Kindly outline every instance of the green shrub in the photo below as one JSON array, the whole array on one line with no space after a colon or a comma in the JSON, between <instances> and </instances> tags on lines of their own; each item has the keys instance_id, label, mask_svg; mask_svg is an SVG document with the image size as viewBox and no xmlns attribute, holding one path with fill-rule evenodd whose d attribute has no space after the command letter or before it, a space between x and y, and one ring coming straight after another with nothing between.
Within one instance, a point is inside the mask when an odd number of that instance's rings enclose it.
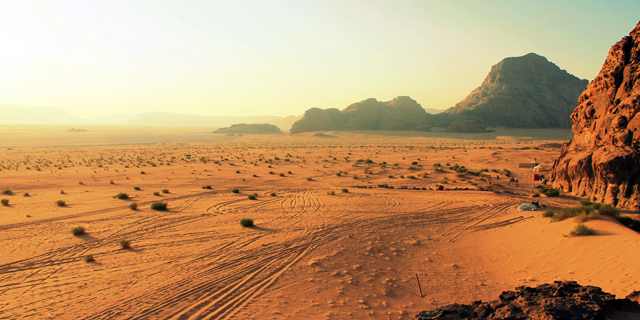
<instances>
[{"instance_id":1,"label":"green shrub","mask_svg":"<svg viewBox=\"0 0 640 320\"><path fill-rule=\"evenodd\" d=\"M1 199L0 202L3 206L7 206L9 204L9 200L7 199Z\"/></svg>"},{"instance_id":2,"label":"green shrub","mask_svg":"<svg viewBox=\"0 0 640 320\"><path fill-rule=\"evenodd\" d=\"M158 196L160 196L160 192L157 192L157 191L153 193L153 195Z\"/></svg>"},{"instance_id":3,"label":"green shrub","mask_svg":"<svg viewBox=\"0 0 640 320\"><path fill-rule=\"evenodd\" d=\"M241 218L240 224L244 227L253 227L254 225L254 223L252 219L248 218L243 218L242 220Z\"/></svg>"},{"instance_id":4,"label":"green shrub","mask_svg":"<svg viewBox=\"0 0 640 320\"><path fill-rule=\"evenodd\" d=\"M167 203L166 203L159 201L151 204L151 209L154 210L162 211L163 210L167 210Z\"/></svg>"},{"instance_id":5,"label":"green shrub","mask_svg":"<svg viewBox=\"0 0 640 320\"><path fill-rule=\"evenodd\" d=\"M561 194L560 193L558 190L551 188L543 188L539 190L541 191L539 192L549 197L557 197Z\"/></svg>"},{"instance_id":6,"label":"green shrub","mask_svg":"<svg viewBox=\"0 0 640 320\"><path fill-rule=\"evenodd\" d=\"M168 194L169 192L169 190L167 189L162 189L162 193Z\"/></svg>"},{"instance_id":7,"label":"green shrub","mask_svg":"<svg viewBox=\"0 0 640 320\"><path fill-rule=\"evenodd\" d=\"M136 210L138 209L138 205L137 202L134 202L130 204L129 207L132 210Z\"/></svg>"},{"instance_id":8,"label":"green shrub","mask_svg":"<svg viewBox=\"0 0 640 320\"><path fill-rule=\"evenodd\" d=\"M116 198L123 200L129 199L129 198L128 194L124 193L118 193L116 196Z\"/></svg>"},{"instance_id":9,"label":"green shrub","mask_svg":"<svg viewBox=\"0 0 640 320\"><path fill-rule=\"evenodd\" d=\"M25 197L30 197L30 194L27 192L26 192L22 195Z\"/></svg>"},{"instance_id":10,"label":"green shrub","mask_svg":"<svg viewBox=\"0 0 640 320\"><path fill-rule=\"evenodd\" d=\"M13 192L11 190L7 189L3 190L1 194L4 195L13 195Z\"/></svg>"},{"instance_id":11,"label":"green shrub","mask_svg":"<svg viewBox=\"0 0 640 320\"><path fill-rule=\"evenodd\" d=\"M95 260L93 255L91 254L89 254L85 256L84 260L87 262L94 262Z\"/></svg>"},{"instance_id":12,"label":"green shrub","mask_svg":"<svg viewBox=\"0 0 640 320\"><path fill-rule=\"evenodd\" d=\"M601 204L598 210L601 215L606 215L614 217L618 217L620 214L620 210L617 208L611 205L605 204Z\"/></svg>"},{"instance_id":13,"label":"green shrub","mask_svg":"<svg viewBox=\"0 0 640 320\"><path fill-rule=\"evenodd\" d=\"M232 193L237 193L235 194L239 193L239 189L237 188L233 188L232 191Z\"/></svg>"},{"instance_id":14,"label":"green shrub","mask_svg":"<svg viewBox=\"0 0 640 320\"><path fill-rule=\"evenodd\" d=\"M272 196L276 196L276 193L273 192L269 194Z\"/></svg>"},{"instance_id":15,"label":"green shrub","mask_svg":"<svg viewBox=\"0 0 640 320\"><path fill-rule=\"evenodd\" d=\"M57 202L56 200L56 205L60 207L62 207L66 206L66 202L63 200L58 200Z\"/></svg>"},{"instance_id":16,"label":"green shrub","mask_svg":"<svg viewBox=\"0 0 640 320\"><path fill-rule=\"evenodd\" d=\"M134 187L134 190L139 191L141 190L140 187L136 187L138 186Z\"/></svg>"},{"instance_id":17,"label":"green shrub","mask_svg":"<svg viewBox=\"0 0 640 320\"><path fill-rule=\"evenodd\" d=\"M256 200L257 198L255 194L249 194L248 197L248 199L252 200Z\"/></svg>"},{"instance_id":18,"label":"green shrub","mask_svg":"<svg viewBox=\"0 0 640 320\"><path fill-rule=\"evenodd\" d=\"M570 233L572 237L573 236L578 236L591 235L595 234L595 231L592 229L583 224L578 224L574 230Z\"/></svg>"},{"instance_id":19,"label":"green shrub","mask_svg":"<svg viewBox=\"0 0 640 320\"><path fill-rule=\"evenodd\" d=\"M349 193L349 190L346 188L344 188L340 190L344 193Z\"/></svg>"},{"instance_id":20,"label":"green shrub","mask_svg":"<svg viewBox=\"0 0 640 320\"><path fill-rule=\"evenodd\" d=\"M549 218L554 216L555 214L553 210L548 210L543 213L543 217L545 217Z\"/></svg>"},{"instance_id":21,"label":"green shrub","mask_svg":"<svg viewBox=\"0 0 640 320\"><path fill-rule=\"evenodd\" d=\"M203 189L211 189L212 188L211 185L206 185L201 188Z\"/></svg>"},{"instance_id":22,"label":"green shrub","mask_svg":"<svg viewBox=\"0 0 640 320\"><path fill-rule=\"evenodd\" d=\"M335 195L335 191L331 190L326 192L328 193L326 194L331 195Z\"/></svg>"},{"instance_id":23,"label":"green shrub","mask_svg":"<svg viewBox=\"0 0 640 320\"><path fill-rule=\"evenodd\" d=\"M123 239L119 241L120 245L123 250L130 249L131 247L131 241L129 240Z\"/></svg>"},{"instance_id":24,"label":"green shrub","mask_svg":"<svg viewBox=\"0 0 640 320\"><path fill-rule=\"evenodd\" d=\"M374 162L370 159L367 159L363 162L370 164L368 163L372 163Z\"/></svg>"},{"instance_id":25,"label":"green shrub","mask_svg":"<svg viewBox=\"0 0 640 320\"><path fill-rule=\"evenodd\" d=\"M85 234L85 228L81 226L77 226L73 228L72 227L71 231L74 236L77 236Z\"/></svg>"},{"instance_id":26,"label":"green shrub","mask_svg":"<svg viewBox=\"0 0 640 320\"><path fill-rule=\"evenodd\" d=\"M311 177L307 177L306 179L307 181L311 181L314 179Z\"/></svg>"}]
</instances>

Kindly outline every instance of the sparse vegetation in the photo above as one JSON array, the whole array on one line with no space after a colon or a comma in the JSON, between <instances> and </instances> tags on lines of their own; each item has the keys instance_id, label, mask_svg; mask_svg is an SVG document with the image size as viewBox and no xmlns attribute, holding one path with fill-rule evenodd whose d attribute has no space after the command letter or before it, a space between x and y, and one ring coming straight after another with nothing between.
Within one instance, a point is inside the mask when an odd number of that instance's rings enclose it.
<instances>
[{"instance_id":1,"label":"sparse vegetation","mask_svg":"<svg viewBox=\"0 0 640 320\"><path fill-rule=\"evenodd\" d=\"M153 210L160 211L167 210L167 205L169 204L159 201L151 204L151 209Z\"/></svg>"},{"instance_id":2,"label":"sparse vegetation","mask_svg":"<svg viewBox=\"0 0 640 320\"><path fill-rule=\"evenodd\" d=\"M141 190L141 188L136 186L135 188L134 186L134 190L139 191Z\"/></svg>"},{"instance_id":3,"label":"sparse vegetation","mask_svg":"<svg viewBox=\"0 0 640 320\"><path fill-rule=\"evenodd\" d=\"M126 250L131 248L131 241L126 239L121 239L119 243L120 243L121 249Z\"/></svg>"},{"instance_id":4,"label":"sparse vegetation","mask_svg":"<svg viewBox=\"0 0 640 320\"><path fill-rule=\"evenodd\" d=\"M77 236L85 234L85 228L81 226L77 226L71 229L71 233L75 236Z\"/></svg>"},{"instance_id":5,"label":"sparse vegetation","mask_svg":"<svg viewBox=\"0 0 640 320\"><path fill-rule=\"evenodd\" d=\"M94 262L95 260L93 255L91 254L87 254L89 255L86 255L84 259L86 263L87 262L90 263L90 262Z\"/></svg>"},{"instance_id":6,"label":"sparse vegetation","mask_svg":"<svg viewBox=\"0 0 640 320\"><path fill-rule=\"evenodd\" d=\"M25 197L30 197L30 194L27 192L26 192L22 195Z\"/></svg>"},{"instance_id":7,"label":"sparse vegetation","mask_svg":"<svg viewBox=\"0 0 640 320\"><path fill-rule=\"evenodd\" d=\"M160 192L157 192L157 191L153 193L153 195L158 196L160 196Z\"/></svg>"},{"instance_id":8,"label":"sparse vegetation","mask_svg":"<svg viewBox=\"0 0 640 320\"><path fill-rule=\"evenodd\" d=\"M256 200L257 198L255 194L249 194L248 197L248 199L252 200Z\"/></svg>"},{"instance_id":9,"label":"sparse vegetation","mask_svg":"<svg viewBox=\"0 0 640 320\"><path fill-rule=\"evenodd\" d=\"M592 229L583 224L579 223L573 231L571 231L570 235L573 236L580 236L591 235L595 234L595 231Z\"/></svg>"},{"instance_id":10,"label":"sparse vegetation","mask_svg":"<svg viewBox=\"0 0 640 320\"><path fill-rule=\"evenodd\" d=\"M620 214L620 210L614 206L607 204L601 204L598 209L599 213L602 215L606 215L614 217L618 217Z\"/></svg>"},{"instance_id":11,"label":"sparse vegetation","mask_svg":"<svg viewBox=\"0 0 640 320\"><path fill-rule=\"evenodd\" d=\"M340 190L344 193L349 193L349 189L345 188L344 188Z\"/></svg>"},{"instance_id":12,"label":"sparse vegetation","mask_svg":"<svg viewBox=\"0 0 640 320\"><path fill-rule=\"evenodd\" d=\"M162 189L162 193L168 194L169 192L169 190L167 189Z\"/></svg>"},{"instance_id":13,"label":"sparse vegetation","mask_svg":"<svg viewBox=\"0 0 640 320\"><path fill-rule=\"evenodd\" d=\"M543 217L551 218L552 217L556 214L555 213L553 210L548 210L543 213Z\"/></svg>"},{"instance_id":14,"label":"sparse vegetation","mask_svg":"<svg viewBox=\"0 0 640 320\"><path fill-rule=\"evenodd\" d=\"M551 188L542 188L538 191L548 197L557 197L561 194L560 193L558 190Z\"/></svg>"},{"instance_id":15,"label":"sparse vegetation","mask_svg":"<svg viewBox=\"0 0 640 320\"><path fill-rule=\"evenodd\" d=\"M326 192L328 193L326 194L331 195L335 195L335 191L331 190Z\"/></svg>"},{"instance_id":16,"label":"sparse vegetation","mask_svg":"<svg viewBox=\"0 0 640 320\"><path fill-rule=\"evenodd\" d=\"M211 185L206 185L201 188L203 189L211 189L212 188Z\"/></svg>"},{"instance_id":17,"label":"sparse vegetation","mask_svg":"<svg viewBox=\"0 0 640 320\"><path fill-rule=\"evenodd\" d=\"M7 206L9 204L9 200L7 199L1 199L0 202L2 205L3 206Z\"/></svg>"},{"instance_id":18,"label":"sparse vegetation","mask_svg":"<svg viewBox=\"0 0 640 320\"><path fill-rule=\"evenodd\" d=\"M60 207L62 207L66 206L66 202L63 200L58 200L57 202L56 200L56 205Z\"/></svg>"},{"instance_id":19,"label":"sparse vegetation","mask_svg":"<svg viewBox=\"0 0 640 320\"><path fill-rule=\"evenodd\" d=\"M254 221L252 219L248 218L243 218L242 220L241 218L240 224L244 227L253 227L254 225Z\"/></svg>"},{"instance_id":20,"label":"sparse vegetation","mask_svg":"<svg viewBox=\"0 0 640 320\"><path fill-rule=\"evenodd\" d=\"M3 190L1 194L4 195L13 195L13 192L11 190L7 189Z\"/></svg>"},{"instance_id":21,"label":"sparse vegetation","mask_svg":"<svg viewBox=\"0 0 640 320\"><path fill-rule=\"evenodd\" d=\"M232 193L237 193L235 194L239 193L239 189L238 188L234 188L230 191L232 191Z\"/></svg>"},{"instance_id":22,"label":"sparse vegetation","mask_svg":"<svg viewBox=\"0 0 640 320\"><path fill-rule=\"evenodd\" d=\"M115 197L119 199L124 200L129 199L129 198L128 194L124 193L118 193Z\"/></svg>"},{"instance_id":23,"label":"sparse vegetation","mask_svg":"<svg viewBox=\"0 0 640 320\"><path fill-rule=\"evenodd\" d=\"M132 210L138 210L138 206L137 202L134 202L130 204L129 207Z\"/></svg>"}]
</instances>

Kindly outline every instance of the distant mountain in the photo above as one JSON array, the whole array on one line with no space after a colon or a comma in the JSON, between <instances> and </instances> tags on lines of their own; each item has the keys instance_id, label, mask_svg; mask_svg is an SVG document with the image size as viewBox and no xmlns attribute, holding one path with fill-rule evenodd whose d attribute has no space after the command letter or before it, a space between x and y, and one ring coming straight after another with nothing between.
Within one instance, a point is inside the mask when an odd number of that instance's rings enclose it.
<instances>
[{"instance_id":1,"label":"distant mountain","mask_svg":"<svg viewBox=\"0 0 640 320\"><path fill-rule=\"evenodd\" d=\"M263 122L261 123L271 124L276 126L280 128L283 132L288 132L296 121L300 120L303 116L295 116L291 115L284 118L275 120L271 120Z\"/></svg>"},{"instance_id":2,"label":"distant mountain","mask_svg":"<svg viewBox=\"0 0 640 320\"><path fill-rule=\"evenodd\" d=\"M23 124L34 125L36 124L51 125L86 124L86 119L79 118L71 115L59 108L53 107L24 106L8 105L0 105L0 124L22 125Z\"/></svg>"},{"instance_id":3,"label":"distant mountain","mask_svg":"<svg viewBox=\"0 0 640 320\"><path fill-rule=\"evenodd\" d=\"M235 124L225 128L219 128L212 133L221 134L282 134L282 132L277 126L269 124Z\"/></svg>"},{"instance_id":4,"label":"distant mountain","mask_svg":"<svg viewBox=\"0 0 640 320\"><path fill-rule=\"evenodd\" d=\"M137 115L133 114L129 114L115 113L117 114L112 114L94 118L87 119L88 122L92 124L109 125L121 124L125 123L129 121Z\"/></svg>"},{"instance_id":5,"label":"distant mountain","mask_svg":"<svg viewBox=\"0 0 640 320\"><path fill-rule=\"evenodd\" d=\"M435 115L436 114L438 114L444 112L445 110L430 108L424 108L427 113Z\"/></svg>"},{"instance_id":6,"label":"distant mountain","mask_svg":"<svg viewBox=\"0 0 640 320\"><path fill-rule=\"evenodd\" d=\"M175 126L179 127L183 126L198 127L225 127L235 123L256 123L282 119L282 117L272 116L207 116L160 112L149 112L136 115L124 124L126 125L145 126L161 126L166 127Z\"/></svg>"},{"instance_id":7,"label":"distant mountain","mask_svg":"<svg viewBox=\"0 0 640 320\"><path fill-rule=\"evenodd\" d=\"M540 55L530 53L524 56L507 58L493 66L480 87L474 90L463 100L443 113L477 117L488 126L499 126L525 128L539 128L554 127L571 128L570 115L578 104L578 98L590 81L575 77ZM442 118L455 121L455 117L446 117Z\"/></svg>"},{"instance_id":8,"label":"distant mountain","mask_svg":"<svg viewBox=\"0 0 640 320\"><path fill-rule=\"evenodd\" d=\"M317 131L344 130L388 130L405 131L409 130L424 131L429 131L429 122L431 115L427 113L417 102L409 97L401 96L387 102L380 102L373 98L349 105L349 106L341 111L333 108L327 109L312 108L306 111L302 118L294 123L290 131L293 134L302 132Z\"/></svg>"}]
</instances>

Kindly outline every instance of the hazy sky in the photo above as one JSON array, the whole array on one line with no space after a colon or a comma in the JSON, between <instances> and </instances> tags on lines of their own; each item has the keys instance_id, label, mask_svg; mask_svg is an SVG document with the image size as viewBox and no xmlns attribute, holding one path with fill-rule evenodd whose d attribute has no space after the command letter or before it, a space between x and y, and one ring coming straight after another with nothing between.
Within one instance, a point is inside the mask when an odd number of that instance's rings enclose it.
<instances>
[{"instance_id":1,"label":"hazy sky","mask_svg":"<svg viewBox=\"0 0 640 320\"><path fill-rule=\"evenodd\" d=\"M163 111L210 115L299 115L311 107L341 107L371 97L385 101L399 95L409 95L426 108L443 109L454 105L480 84L492 66L504 58L536 52L578 77L591 80L599 71L611 45L626 35L640 21L640 1L486 0L463 1L449 0L400 1L396 0L330 1L273 0L257 1L226 0L222 1L113 1L48 1L0 0L0 104L56 106L78 116L90 117L119 112L128 113Z\"/></svg>"}]
</instances>

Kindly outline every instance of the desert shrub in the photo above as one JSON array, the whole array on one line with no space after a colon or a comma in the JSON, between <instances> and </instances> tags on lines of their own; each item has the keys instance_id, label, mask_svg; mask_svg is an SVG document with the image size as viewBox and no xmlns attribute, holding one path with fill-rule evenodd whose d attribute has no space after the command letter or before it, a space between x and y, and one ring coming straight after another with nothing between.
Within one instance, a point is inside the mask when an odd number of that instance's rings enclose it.
<instances>
[{"instance_id":1,"label":"desert shrub","mask_svg":"<svg viewBox=\"0 0 640 320\"><path fill-rule=\"evenodd\" d=\"M328 193L326 194L331 195L335 195L335 191L331 190L326 192Z\"/></svg>"},{"instance_id":2,"label":"desert shrub","mask_svg":"<svg viewBox=\"0 0 640 320\"><path fill-rule=\"evenodd\" d=\"M157 192L157 191L153 193L153 195L158 196L160 195L160 192Z\"/></svg>"},{"instance_id":3,"label":"desert shrub","mask_svg":"<svg viewBox=\"0 0 640 320\"><path fill-rule=\"evenodd\" d=\"M413 175L408 175L407 178L410 179L415 179L417 178Z\"/></svg>"},{"instance_id":4,"label":"desert shrub","mask_svg":"<svg viewBox=\"0 0 640 320\"><path fill-rule=\"evenodd\" d=\"M123 250L132 248L131 247L131 241L126 239L123 239L119 241L120 245Z\"/></svg>"},{"instance_id":5,"label":"desert shrub","mask_svg":"<svg viewBox=\"0 0 640 320\"><path fill-rule=\"evenodd\" d=\"M135 188L134 186L134 190L139 191L141 190L141 188L136 186Z\"/></svg>"},{"instance_id":6,"label":"desert shrub","mask_svg":"<svg viewBox=\"0 0 640 320\"><path fill-rule=\"evenodd\" d=\"M118 193L115 197L119 199L124 200L129 199L129 198L128 194L124 193Z\"/></svg>"},{"instance_id":7,"label":"desert shrub","mask_svg":"<svg viewBox=\"0 0 640 320\"><path fill-rule=\"evenodd\" d=\"M110 180L110 184L112 184L113 186L114 182L113 180L112 180Z\"/></svg>"},{"instance_id":8,"label":"desert shrub","mask_svg":"<svg viewBox=\"0 0 640 320\"><path fill-rule=\"evenodd\" d=\"M162 211L163 210L167 210L167 203L166 203L159 201L151 204L151 209L154 210Z\"/></svg>"},{"instance_id":9,"label":"desert shrub","mask_svg":"<svg viewBox=\"0 0 640 320\"><path fill-rule=\"evenodd\" d=\"M255 194L249 194L248 197L248 199L252 200L256 200L257 198Z\"/></svg>"},{"instance_id":10,"label":"desert shrub","mask_svg":"<svg viewBox=\"0 0 640 320\"><path fill-rule=\"evenodd\" d=\"M549 218L554 216L555 214L553 210L548 210L543 213L543 217L545 217Z\"/></svg>"},{"instance_id":11,"label":"desert shrub","mask_svg":"<svg viewBox=\"0 0 640 320\"><path fill-rule=\"evenodd\" d=\"M57 202L56 200L56 205L60 207L62 207L66 206L66 202L63 200L58 200Z\"/></svg>"},{"instance_id":12,"label":"desert shrub","mask_svg":"<svg viewBox=\"0 0 640 320\"><path fill-rule=\"evenodd\" d=\"M614 217L618 217L620 214L620 210L617 208L611 205L605 204L601 204L598 210L598 212L602 215L606 215Z\"/></svg>"},{"instance_id":13,"label":"desert shrub","mask_svg":"<svg viewBox=\"0 0 640 320\"><path fill-rule=\"evenodd\" d=\"M558 190L551 188L542 188L541 190L540 188L540 193L544 194L548 197L558 197L560 194Z\"/></svg>"},{"instance_id":14,"label":"desert shrub","mask_svg":"<svg viewBox=\"0 0 640 320\"><path fill-rule=\"evenodd\" d=\"M412 165L416 165L419 163L416 161L411 162Z\"/></svg>"},{"instance_id":15,"label":"desert shrub","mask_svg":"<svg viewBox=\"0 0 640 320\"><path fill-rule=\"evenodd\" d=\"M340 190L344 193L349 193L349 190L346 188L344 188Z\"/></svg>"},{"instance_id":16,"label":"desert shrub","mask_svg":"<svg viewBox=\"0 0 640 320\"><path fill-rule=\"evenodd\" d=\"M577 227L570 233L572 237L573 236L578 236L591 235L595 234L595 231L592 229L581 223L575 226Z\"/></svg>"},{"instance_id":17,"label":"desert shrub","mask_svg":"<svg viewBox=\"0 0 640 320\"><path fill-rule=\"evenodd\" d=\"M64 190L62 190L61 189L60 194L65 194Z\"/></svg>"},{"instance_id":18,"label":"desert shrub","mask_svg":"<svg viewBox=\"0 0 640 320\"><path fill-rule=\"evenodd\" d=\"M26 192L22 195L25 197L29 197L31 195L27 192Z\"/></svg>"},{"instance_id":19,"label":"desert shrub","mask_svg":"<svg viewBox=\"0 0 640 320\"><path fill-rule=\"evenodd\" d=\"M592 206L594 203L590 201L586 200L581 200L583 201L580 201L581 206Z\"/></svg>"},{"instance_id":20,"label":"desert shrub","mask_svg":"<svg viewBox=\"0 0 640 320\"><path fill-rule=\"evenodd\" d=\"M307 177L306 180L309 181L313 181L313 178L311 177Z\"/></svg>"},{"instance_id":21,"label":"desert shrub","mask_svg":"<svg viewBox=\"0 0 640 320\"><path fill-rule=\"evenodd\" d=\"M203 189L211 189L212 188L211 185L206 185L201 188Z\"/></svg>"},{"instance_id":22,"label":"desert shrub","mask_svg":"<svg viewBox=\"0 0 640 320\"><path fill-rule=\"evenodd\" d=\"M617 219L620 223L624 225L637 232L640 232L640 221L639 221L627 216L621 216L617 217Z\"/></svg>"},{"instance_id":23,"label":"desert shrub","mask_svg":"<svg viewBox=\"0 0 640 320\"><path fill-rule=\"evenodd\" d=\"M234 188L230 191L232 191L232 193L237 193L235 194L239 193L239 189L238 188Z\"/></svg>"},{"instance_id":24,"label":"desert shrub","mask_svg":"<svg viewBox=\"0 0 640 320\"><path fill-rule=\"evenodd\" d=\"M168 194L169 192L169 190L167 189L162 189L162 193Z\"/></svg>"},{"instance_id":25,"label":"desert shrub","mask_svg":"<svg viewBox=\"0 0 640 320\"><path fill-rule=\"evenodd\" d=\"M439 163L434 163L433 166L434 169L442 167L441 166L441 164Z\"/></svg>"},{"instance_id":26,"label":"desert shrub","mask_svg":"<svg viewBox=\"0 0 640 320\"><path fill-rule=\"evenodd\" d=\"M95 260L93 255L91 254L87 254L89 255L86 255L84 259L86 263L87 262L94 262Z\"/></svg>"},{"instance_id":27,"label":"desert shrub","mask_svg":"<svg viewBox=\"0 0 640 320\"><path fill-rule=\"evenodd\" d=\"M271 194L270 192L270 196L276 196L276 193L272 192Z\"/></svg>"},{"instance_id":28,"label":"desert shrub","mask_svg":"<svg viewBox=\"0 0 640 320\"><path fill-rule=\"evenodd\" d=\"M253 177L258 177L257 174L253 174Z\"/></svg>"},{"instance_id":29,"label":"desert shrub","mask_svg":"<svg viewBox=\"0 0 640 320\"><path fill-rule=\"evenodd\" d=\"M367 159L363 162L370 164L368 163L372 163L374 162L370 159Z\"/></svg>"},{"instance_id":30,"label":"desert shrub","mask_svg":"<svg viewBox=\"0 0 640 320\"><path fill-rule=\"evenodd\" d=\"M589 213L587 212L583 212L579 214L575 217L575 221L579 223L590 220L599 218L600 215L594 211L594 212Z\"/></svg>"},{"instance_id":31,"label":"desert shrub","mask_svg":"<svg viewBox=\"0 0 640 320\"><path fill-rule=\"evenodd\" d=\"M1 194L4 195L13 195L13 192L11 190L7 189L3 190Z\"/></svg>"},{"instance_id":32,"label":"desert shrub","mask_svg":"<svg viewBox=\"0 0 640 320\"><path fill-rule=\"evenodd\" d=\"M254 223L252 219L248 218L243 218L242 220L241 218L240 224L244 227L253 227L254 225Z\"/></svg>"},{"instance_id":33,"label":"desert shrub","mask_svg":"<svg viewBox=\"0 0 640 320\"><path fill-rule=\"evenodd\" d=\"M1 199L0 202L3 206L7 206L9 204L9 200L7 199Z\"/></svg>"},{"instance_id":34,"label":"desert shrub","mask_svg":"<svg viewBox=\"0 0 640 320\"><path fill-rule=\"evenodd\" d=\"M285 177L285 174L284 173L280 173L279 176L281 177Z\"/></svg>"},{"instance_id":35,"label":"desert shrub","mask_svg":"<svg viewBox=\"0 0 640 320\"><path fill-rule=\"evenodd\" d=\"M138 209L138 205L137 202L134 202L130 204L129 207L132 210L136 210Z\"/></svg>"},{"instance_id":36,"label":"desert shrub","mask_svg":"<svg viewBox=\"0 0 640 320\"><path fill-rule=\"evenodd\" d=\"M145 173L145 171L141 171L140 173L144 175Z\"/></svg>"},{"instance_id":37,"label":"desert shrub","mask_svg":"<svg viewBox=\"0 0 640 320\"><path fill-rule=\"evenodd\" d=\"M85 228L81 226L77 226L71 229L71 233L75 236L77 236L85 234Z\"/></svg>"}]
</instances>

